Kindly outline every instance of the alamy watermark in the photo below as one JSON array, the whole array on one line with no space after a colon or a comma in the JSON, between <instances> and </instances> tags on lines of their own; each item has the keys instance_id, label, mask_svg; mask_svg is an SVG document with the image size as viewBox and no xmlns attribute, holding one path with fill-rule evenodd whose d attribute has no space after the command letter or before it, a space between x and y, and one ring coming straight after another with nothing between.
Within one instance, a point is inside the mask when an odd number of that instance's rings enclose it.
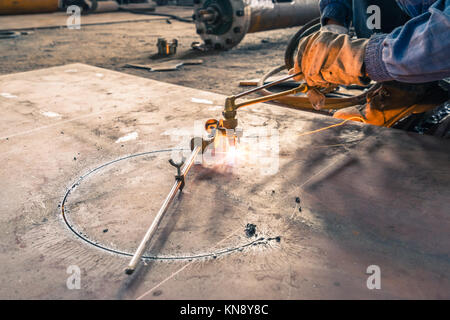
<instances>
[{"instance_id":1,"label":"alamy watermark","mask_svg":"<svg viewBox=\"0 0 450 320\"><path fill-rule=\"evenodd\" d=\"M67 8L66 12L69 16L66 21L66 24L68 29L77 30L81 29L81 10L80 6L72 5Z\"/></svg>"},{"instance_id":2,"label":"alamy watermark","mask_svg":"<svg viewBox=\"0 0 450 320\"><path fill-rule=\"evenodd\" d=\"M70 275L67 279L66 281L66 285L69 290L81 289L81 272L80 268L76 265L71 265L67 268L66 273Z\"/></svg>"},{"instance_id":3,"label":"alamy watermark","mask_svg":"<svg viewBox=\"0 0 450 320\"><path fill-rule=\"evenodd\" d=\"M368 289L371 290L377 289L380 290L381 288L381 270L379 266L377 265L371 265L367 267L366 274L370 274L370 275L367 279L366 284Z\"/></svg>"},{"instance_id":4,"label":"alamy watermark","mask_svg":"<svg viewBox=\"0 0 450 320\"><path fill-rule=\"evenodd\" d=\"M370 15L367 20L366 23L368 29L371 30L380 30L381 28L381 10L379 6L375 5L369 5L367 9L366 13Z\"/></svg>"}]
</instances>

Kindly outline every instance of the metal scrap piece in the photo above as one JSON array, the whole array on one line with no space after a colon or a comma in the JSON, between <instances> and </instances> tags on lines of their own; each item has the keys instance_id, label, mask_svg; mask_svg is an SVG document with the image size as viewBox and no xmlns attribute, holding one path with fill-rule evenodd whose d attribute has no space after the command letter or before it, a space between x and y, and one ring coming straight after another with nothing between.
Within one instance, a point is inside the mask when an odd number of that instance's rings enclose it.
<instances>
[{"instance_id":1,"label":"metal scrap piece","mask_svg":"<svg viewBox=\"0 0 450 320\"><path fill-rule=\"evenodd\" d=\"M171 60L157 63L153 64L126 64L125 67L131 68L144 69L152 72L161 71L174 71L179 70L179 68L185 65L198 65L203 63L203 60L199 59L191 60L184 60L174 59L176 60Z\"/></svg>"}]
</instances>

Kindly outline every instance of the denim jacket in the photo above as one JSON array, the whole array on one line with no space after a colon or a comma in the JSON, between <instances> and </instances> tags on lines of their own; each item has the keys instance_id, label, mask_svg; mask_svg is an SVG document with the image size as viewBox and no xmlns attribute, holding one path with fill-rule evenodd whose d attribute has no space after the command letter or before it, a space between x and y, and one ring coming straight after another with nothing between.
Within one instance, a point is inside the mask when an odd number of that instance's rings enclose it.
<instances>
[{"instance_id":1,"label":"denim jacket","mask_svg":"<svg viewBox=\"0 0 450 320\"><path fill-rule=\"evenodd\" d=\"M450 77L450 0L395 0L400 8L412 18L403 25L396 28L389 34L375 34L370 38L365 55L365 68L371 79L379 82L395 80L402 82L419 83L439 80ZM347 27L350 23L352 18L352 0L320 0L320 7L322 20L331 18L338 21Z\"/></svg>"}]
</instances>

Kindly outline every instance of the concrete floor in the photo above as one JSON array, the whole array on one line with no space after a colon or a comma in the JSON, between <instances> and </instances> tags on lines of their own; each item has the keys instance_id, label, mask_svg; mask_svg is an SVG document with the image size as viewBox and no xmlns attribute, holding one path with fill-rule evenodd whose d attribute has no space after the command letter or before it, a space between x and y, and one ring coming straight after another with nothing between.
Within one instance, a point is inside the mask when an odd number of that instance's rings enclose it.
<instances>
[{"instance_id":1,"label":"concrete floor","mask_svg":"<svg viewBox=\"0 0 450 320\"><path fill-rule=\"evenodd\" d=\"M66 28L69 15L65 12L56 12L52 13L48 13L28 15L0 15L0 30L15 30L19 31L37 29L43 29ZM161 20L165 21L168 17L158 16L153 16L141 14L136 14L120 11L113 12L105 12L98 14L81 15L81 23L83 26L104 25L102 24L109 25L119 23ZM164 6L159 6L155 12L160 13L177 15L183 18L189 19L192 15L192 7Z\"/></svg>"},{"instance_id":2,"label":"concrete floor","mask_svg":"<svg viewBox=\"0 0 450 320\"><path fill-rule=\"evenodd\" d=\"M191 43L202 40L196 33L194 24L172 20L167 24L167 19L103 25L83 25L83 16L81 30L70 30L66 28L42 29L30 30L34 33L14 39L4 39L0 41L0 74L5 74L79 62L161 81L224 94L237 93L243 89L238 87L239 80L258 78L271 69L284 63L284 51L290 38L298 28L271 31L246 35L243 41L234 49L226 52L201 53L191 51ZM203 65L185 66L177 72L151 72L123 67L128 63L146 64L153 61L149 58L157 52L156 42L159 37L164 37L169 40L177 38L179 42L177 57L204 59ZM0 17L0 26L3 18L11 28L22 26L21 19L15 20L15 26L8 17ZM192 9L177 9L176 13L183 17L192 15ZM38 24L42 19L41 15L29 15L27 19L29 25L34 18ZM102 14L89 16L90 22L103 21ZM142 19L141 15L134 15L137 20Z\"/></svg>"},{"instance_id":3,"label":"concrete floor","mask_svg":"<svg viewBox=\"0 0 450 320\"><path fill-rule=\"evenodd\" d=\"M219 117L225 95L242 91L237 85L240 79L256 78L282 62L284 49L295 28L248 35L238 47L228 52L203 54L189 50L191 42L199 40L192 25L174 21L153 20L110 25L82 26L81 30L45 29L14 39L0 41L0 159L3 163L0 167L0 259L3 269L0 279L0 298L65 299L215 299L314 299L449 298L450 245L448 207L450 173L448 167L449 141L353 123L318 134L303 136L298 134L336 123L332 118L268 105L258 105L242 111L239 116L245 135L252 135L255 128L262 130L272 129L279 133L279 155L271 148L264 158L254 158L254 147L266 148L267 140L243 139L239 158L232 166L213 165L195 166L189 175L186 188L169 212L147 254L169 259L148 262L131 277L122 274L129 258L99 249L78 238L63 221L60 206L66 191L71 190L64 207L71 227L96 244L131 253L143 235L173 181L174 169L166 162L173 154L165 149L187 146L189 139L208 118ZM203 65L183 67L180 71L155 73L123 67L127 63L150 64L158 36L180 39L180 56L204 59ZM366 268L377 264L381 270L381 290L368 290ZM70 265L81 269L81 290L69 290L66 284ZM122 157L151 151L161 151L115 162L77 180L94 169ZM248 238L244 231L247 222L257 225L257 237ZM198 254L210 255L202 259L178 259ZM301 212L294 200L301 197ZM224 250L234 250L229 254L219 254ZM279 236L281 241L267 240Z\"/></svg>"}]
</instances>

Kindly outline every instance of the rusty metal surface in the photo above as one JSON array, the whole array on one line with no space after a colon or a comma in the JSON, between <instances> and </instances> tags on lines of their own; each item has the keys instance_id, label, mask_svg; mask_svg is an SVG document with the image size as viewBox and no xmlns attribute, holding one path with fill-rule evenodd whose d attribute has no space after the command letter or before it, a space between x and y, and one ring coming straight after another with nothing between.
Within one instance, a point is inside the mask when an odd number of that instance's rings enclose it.
<instances>
[{"instance_id":1,"label":"rusty metal surface","mask_svg":"<svg viewBox=\"0 0 450 320\"><path fill-rule=\"evenodd\" d=\"M153 261L142 267L130 278L122 273L128 258L100 250L76 238L62 221L58 207L65 193L81 175L108 162L131 154L174 147L180 143L173 135L191 136L196 119L202 126L206 120L221 113L225 96L150 80L79 64L65 66L0 77L2 116L0 120L0 220L1 298L27 298L214 299L399 299L449 299L450 270L449 167L450 142L444 140L354 123L312 135L301 134L338 122L328 117L261 104L241 110L238 118L246 136L252 128L279 130L279 156L273 155L269 164L278 164L278 170L271 174L260 172L264 164L242 160L226 170L220 166L196 166L192 168L183 194L169 211L147 253L165 256L218 252L229 247L243 249L214 258L173 261ZM159 153L154 156L134 158L103 168L78 185L71 194L65 209L74 226L91 239L121 250L132 251L138 244L173 182L173 168L166 163L172 154ZM81 290L68 290L66 269L72 265L78 265L82 272ZM381 290L369 290L366 285L369 265L378 265L381 270ZM255 224L257 237L281 239L248 247L247 224Z\"/></svg>"}]
</instances>

